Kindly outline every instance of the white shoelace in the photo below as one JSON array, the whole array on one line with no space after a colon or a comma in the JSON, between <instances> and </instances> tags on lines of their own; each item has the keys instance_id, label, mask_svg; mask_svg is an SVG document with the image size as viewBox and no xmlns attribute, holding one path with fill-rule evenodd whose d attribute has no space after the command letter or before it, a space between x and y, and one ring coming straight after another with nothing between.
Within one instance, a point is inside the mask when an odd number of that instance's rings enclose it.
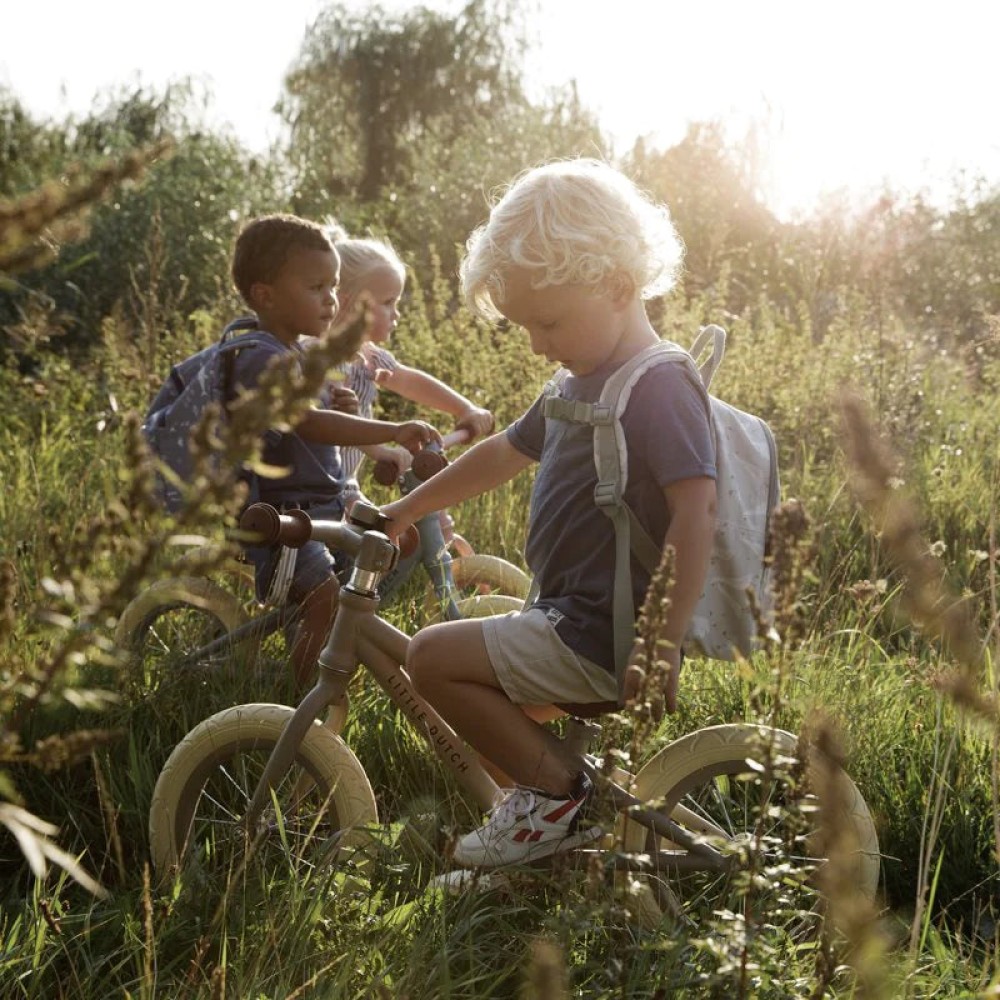
<instances>
[{"instance_id":1,"label":"white shoelace","mask_svg":"<svg viewBox=\"0 0 1000 1000\"><path fill-rule=\"evenodd\" d=\"M489 825L499 826L513 824L519 817L526 816L534 829L534 825L531 821L531 814L536 804L536 794L529 789L516 787L508 789L501 789L498 796L498 800L490 816Z\"/></svg>"}]
</instances>

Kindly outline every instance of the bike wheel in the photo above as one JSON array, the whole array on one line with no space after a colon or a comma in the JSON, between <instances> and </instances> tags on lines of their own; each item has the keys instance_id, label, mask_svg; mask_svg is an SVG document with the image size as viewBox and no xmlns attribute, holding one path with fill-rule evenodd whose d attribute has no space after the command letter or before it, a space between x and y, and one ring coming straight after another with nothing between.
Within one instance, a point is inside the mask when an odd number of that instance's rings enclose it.
<instances>
[{"instance_id":1,"label":"bike wheel","mask_svg":"<svg viewBox=\"0 0 1000 1000\"><path fill-rule=\"evenodd\" d=\"M530 578L515 565L499 557L482 554L454 558L451 562L452 578L460 595L455 600L463 617L483 617L521 608L530 586ZM440 600L434 590L433 584L428 583L424 598L424 610L429 622L440 620L442 609Z\"/></svg>"},{"instance_id":2,"label":"bike wheel","mask_svg":"<svg viewBox=\"0 0 1000 1000\"><path fill-rule=\"evenodd\" d=\"M157 581L131 601L120 616L115 633L115 642L121 648L130 652L143 666L147 681L154 681L161 669L191 653L202 646L232 631L249 620L239 601L233 594L209 580L196 577L182 577ZM222 659L244 651L244 643L225 648L218 656Z\"/></svg>"},{"instance_id":3,"label":"bike wheel","mask_svg":"<svg viewBox=\"0 0 1000 1000\"><path fill-rule=\"evenodd\" d=\"M484 594L460 599L456 601L456 606L463 619L488 617L505 614L511 611L521 610L523 606L523 599L503 594Z\"/></svg>"},{"instance_id":4,"label":"bike wheel","mask_svg":"<svg viewBox=\"0 0 1000 1000\"><path fill-rule=\"evenodd\" d=\"M523 570L506 560L496 556L485 554L476 554L453 559L451 565L452 574L457 587L464 590L475 588L481 593L498 592L524 600L530 587L530 578Z\"/></svg>"},{"instance_id":5,"label":"bike wheel","mask_svg":"<svg viewBox=\"0 0 1000 1000\"><path fill-rule=\"evenodd\" d=\"M764 915L771 924L783 919L803 930L816 922L822 902L815 878L825 861L824 829L836 829L840 835L840 851L848 851L844 876L853 885L843 887L873 898L877 889L880 867L878 838L870 812L854 781L839 771L836 804L823 802L807 789L819 787L817 763L811 761L803 787L792 787L798 740L787 732L753 725L721 725L691 732L663 749L637 773L632 794L666 812L688 831L701 836L723 854L735 854L751 862L724 872L688 871L619 876L619 885L625 889L626 906L638 923L654 926L665 912L701 923L719 911ZM618 833L625 853L642 855L675 848L647 828L623 817ZM764 759L790 767L764 767ZM824 809L837 809L824 821Z\"/></svg>"},{"instance_id":6,"label":"bike wheel","mask_svg":"<svg viewBox=\"0 0 1000 1000\"><path fill-rule=\"evenodd\" d=\"M267 761L293 710L285 705L251 704L228 708L201 722L175 747L157 779L150 810L149 831L153 867L162 883L177 871L231 871L237 869L251 847L253 856L262 864L286 862L301 878L365 843L365 828L378 822L377 808L371 785L359 761L343 741L317 721L307 731L287 775L272 792L272 802L253 830L248 832L242 819Z\"/></svg>"}]
</instances>

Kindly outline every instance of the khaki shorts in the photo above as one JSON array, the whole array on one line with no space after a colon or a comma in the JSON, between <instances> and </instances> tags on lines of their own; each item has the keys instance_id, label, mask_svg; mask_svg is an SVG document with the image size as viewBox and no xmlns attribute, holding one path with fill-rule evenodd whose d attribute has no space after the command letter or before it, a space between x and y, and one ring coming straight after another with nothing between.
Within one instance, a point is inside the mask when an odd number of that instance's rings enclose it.
<instances>
[{"instance_id":1,"label":"khaki shorts","mask_svg":"<svg viewBox=\"0 0 1000 1000\"><path fill-rule=\"evenodd\" d=\"M569 649L560 638L542 609L532 608L485 619L482 624L487 651L493 668L504 692L515 704L587 703L617 700L617 680L611 673Z\"/></svg>"}]
</instances>

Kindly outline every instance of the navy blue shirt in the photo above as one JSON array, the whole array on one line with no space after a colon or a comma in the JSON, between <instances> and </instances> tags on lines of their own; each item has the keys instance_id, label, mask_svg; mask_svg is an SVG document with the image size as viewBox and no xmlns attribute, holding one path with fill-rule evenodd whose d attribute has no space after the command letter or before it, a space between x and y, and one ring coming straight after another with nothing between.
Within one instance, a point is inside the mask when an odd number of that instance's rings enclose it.
<instances>
[{"instance_id":1,"label":"navy blue shirt","mask_svg":"<svg viewBox=\"0 0 1000 1000\"><path fill-rule=\"evenodd\" d=\"M262 446L262 460L269 465L290 470L288 474L275 478L258 476L260 500L279 507L295 505L304 506L329 501L339 495L342 489L339 446L307 442L293 431L270 429L265 433ZM267 342L238 352L234 365L233 380L237 390L255 388L264 370L274 357L280 357L291 351L300 354L302 348L297 344L289 347L270 335ZM316 400L318 407L328 407L327 397L322 394Z\"/></svg>"},{"instance_id":2,"label":"navy blue shirt","mask_svg":"<svg viewBox=\"0 0 1000 1000\"><path fill-rule=\"evenodd\" d=\"M614 533L611 521L594 503L596 480L592 426L543 417L544 394L505 431L512 446L539 463L532 493L525 557L540 590L536 605L553 611L550 616L562 641L577 653L614 673L613 617ZM663 488L683 479L716 476L715 455L707 396L683 365L663 363L648 370L634 388L622 419L628 454L628 481L624 498L656 544L661 547L669 521ZM560 386L561 397L596 403L608 378L620 365L610 363L583 377L569 376ZM633 594L636 610L642 606L650 576L634 557L632 561Z\"/></svg>"}]
</instances>

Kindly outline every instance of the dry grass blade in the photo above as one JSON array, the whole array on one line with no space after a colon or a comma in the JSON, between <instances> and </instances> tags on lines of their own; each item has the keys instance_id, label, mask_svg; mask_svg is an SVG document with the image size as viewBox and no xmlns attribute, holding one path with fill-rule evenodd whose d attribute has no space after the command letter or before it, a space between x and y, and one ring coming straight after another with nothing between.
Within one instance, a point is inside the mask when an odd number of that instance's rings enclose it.
<instances>
[{"instance_id":1,"label":"dry grass blade","mask_svg":"<svg viewBox=\"0 0 1000 1000\"><path fill-rule=\"evenodd\" d=\"M898 486L898 461L874 430L862 402L855 395L845 392L841 399L845 447L851 468L851 483L857 497L872 517L884 547L901 574L903 584L902 601L911 620L930 636L940 641L949 654L957 661L959 668L939 681L939 685L959 707L988 722L996 723L1000 718L995 697L982 691L980 680L983 664L983 641L976 628L969 602L948 592L945 582L945 570L922 535L919 519L914 505Z\"/></svg>"},{"instance_id":2,"label":"dry grass blade","mask_svg":"<svg viewBox=\"0 0 1000 1000\"><path fill-rule=\"evenodd\" d=\"M9 803L0 803L0 825L6 828L16 840L35 877L39 879L44 878L49 862L64 870L83 887L95 895L102 897L108 896L106 890L82 868L77 859L57 846L50 838L58 832L58 828L16 805Z\"/></svg>"}]
</instances>

